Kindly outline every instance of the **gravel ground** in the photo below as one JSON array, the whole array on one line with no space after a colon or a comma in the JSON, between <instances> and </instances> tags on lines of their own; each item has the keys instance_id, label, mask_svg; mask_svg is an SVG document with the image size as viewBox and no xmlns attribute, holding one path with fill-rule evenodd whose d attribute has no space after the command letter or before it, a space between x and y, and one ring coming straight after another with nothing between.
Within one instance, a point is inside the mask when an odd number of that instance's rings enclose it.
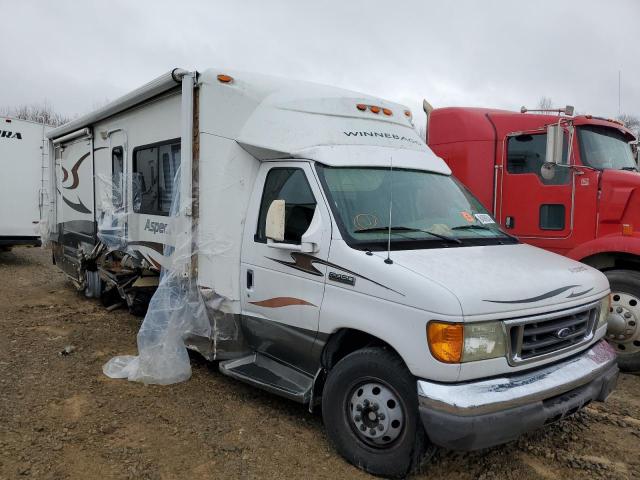
<instances>
[{"instance_id":1,"label":"gravel ground","mask_svg":"<svg viewBox=\"0 0 640 480\"><path fill-rule=\"evenodd\" d=\"M101 366L115 354L136 354L136 335L141 320L121 310L109 313L96 302L79 296L52 263L47 250L22 248L0 254L0 479L29 478L62 479L122 478L126 479L295 478L366 478L370 477L346 463L329 447L319 415L309 415L302 406L260 391L220 375L213 366L196 355L192 356L193 376L188 382L170 386L148 386L104 377ZM592 404L581 413L501 447L473 453L438 452L415 478L448 480L495 479L640 479L640 376L622 375L617 390L605 404Z\"/></svg>"}]
</instances>

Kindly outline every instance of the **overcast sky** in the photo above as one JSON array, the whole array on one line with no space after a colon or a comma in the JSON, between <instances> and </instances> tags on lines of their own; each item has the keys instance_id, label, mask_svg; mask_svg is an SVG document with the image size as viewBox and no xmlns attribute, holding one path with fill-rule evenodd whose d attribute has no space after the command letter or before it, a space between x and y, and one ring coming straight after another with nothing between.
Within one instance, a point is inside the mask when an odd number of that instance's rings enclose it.
<instances>
[{"instance_id":1,"label":"overcast sky","mask_svg":"<svg viewBox=\"0 0 640 480\"><path fill-rule=\"evenodd\" d=\"M542 96L551 97L556 105L573 104L579 112L610 116L618 115L618 74L622 73L622 112L640 115L640 0L459 1L305 0L135 1L0 0L0 107L49 100L62 114L83 114L177 66L196 70L216 66L274 74L318 82L366 92L409 105L422 119L421 102L426 97L434 106L467 105L518 109L522 105L535 106Z\"/></svg>"}]
</instances>

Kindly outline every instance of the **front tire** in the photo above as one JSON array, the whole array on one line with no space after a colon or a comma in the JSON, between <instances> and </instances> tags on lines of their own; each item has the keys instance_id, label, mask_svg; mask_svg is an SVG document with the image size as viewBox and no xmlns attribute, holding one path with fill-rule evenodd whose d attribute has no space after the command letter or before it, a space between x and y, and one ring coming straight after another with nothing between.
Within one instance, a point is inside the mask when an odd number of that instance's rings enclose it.
<instances>
[{"instance_id":1,"label":"front tire","mask_svg":"<svg viewBox=\"0 0 640 480\"><path fill-rule=\"evenodd\" d=\"M616 318L610 318L607 334L607 340L615 349L618 355L618 364L621 370L627 372L640 371L640 272L629 270L612 270L604 272L610 283L612 294L612 315Z\"/></svg>"},{"instance_id":2,"label":"front tire","mask_svg":"<svg viewBox=\"0 0 640 480\"><path fill-rule=\"evenodd\" d=\"M330 371L324 388L322 400L322 415L329 440L336 450L352 464L372 474L387 477L404 477L418 467L425 453L428 441L419 416L416 381L399 357L390 351L380 348L366 348L347 355Z\"/></svg>"}]
</instances>

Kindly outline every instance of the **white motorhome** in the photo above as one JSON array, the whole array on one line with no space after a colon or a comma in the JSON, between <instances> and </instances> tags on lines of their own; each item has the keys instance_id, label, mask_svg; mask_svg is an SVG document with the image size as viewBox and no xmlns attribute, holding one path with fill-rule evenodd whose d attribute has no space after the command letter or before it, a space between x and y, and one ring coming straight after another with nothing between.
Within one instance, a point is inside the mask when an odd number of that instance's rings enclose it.
<instances>
[{"instance_id":1,"label":"white motorhome","mask_svg":"<svg viewBox=\"0 0 640 480\"><path fill-rule=\"evenodd\" d=\"M43 183L43 174L48 164L45 133L51 128L35 122L0 116L0 169L2 173L0 180L0 249L7 249L17 245L39 245L40 238L38 225L41 217L41 207L44 202L48 203L46 188L47 182Z\"/></svg>"},{"instance_id":2,"label":"white motorhome","mask_svg":"<svg viewBox=\"0 0 640 480\"><path fill-rule=\"evenodd\" d=\"M188 346L217 361L224 374L321 410L328 435L335 448L353 464L379 475L400 476L413 469L430 443L454 449L477 449L510 441L524 432L570 415L593 400L605 400L617 381L615 354L603 339L610 307L608 280L593 268L521 243L504 233L413 130L410 112L401 105L354 92L279 78L210 69L199 73L176 69L97 111L50 132L51 191L57 191L50 213L50 237L56 263L89 295L119 294L134 309L145 303L162 266L192 280L205 301L212 332L207 338L185 338Z\"/></svg>"}]
</instances>

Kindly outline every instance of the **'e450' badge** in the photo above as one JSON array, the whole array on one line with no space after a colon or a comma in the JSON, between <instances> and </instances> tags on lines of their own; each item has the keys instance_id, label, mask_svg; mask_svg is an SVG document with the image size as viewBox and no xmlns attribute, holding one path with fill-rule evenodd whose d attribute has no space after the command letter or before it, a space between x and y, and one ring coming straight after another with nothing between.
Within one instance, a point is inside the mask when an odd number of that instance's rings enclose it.
<instances>
[{"instance_id":1,"label":"'e450' badge","mask_svg":"<svg viewBox=\"0 0 640 480\"><path fill-rule=\"evenodd\" d=\"M151 221L150 219L147 219L144 229L145 230L152 232L154 234L159 233L164 234L167 230L168 224L160 222Z\"/></svg>"},{"instance_id":2,"label":"'e450' badge","mask_svg":"<svg viewBox=\"0 0 640 480\"><path fill-rule=\"evenodd\" d=\"M350 285L353 286L355 285L355 277L350 275L342 274L334 272L329 272L329 280Z\"/></svg>"}]
</instances>

